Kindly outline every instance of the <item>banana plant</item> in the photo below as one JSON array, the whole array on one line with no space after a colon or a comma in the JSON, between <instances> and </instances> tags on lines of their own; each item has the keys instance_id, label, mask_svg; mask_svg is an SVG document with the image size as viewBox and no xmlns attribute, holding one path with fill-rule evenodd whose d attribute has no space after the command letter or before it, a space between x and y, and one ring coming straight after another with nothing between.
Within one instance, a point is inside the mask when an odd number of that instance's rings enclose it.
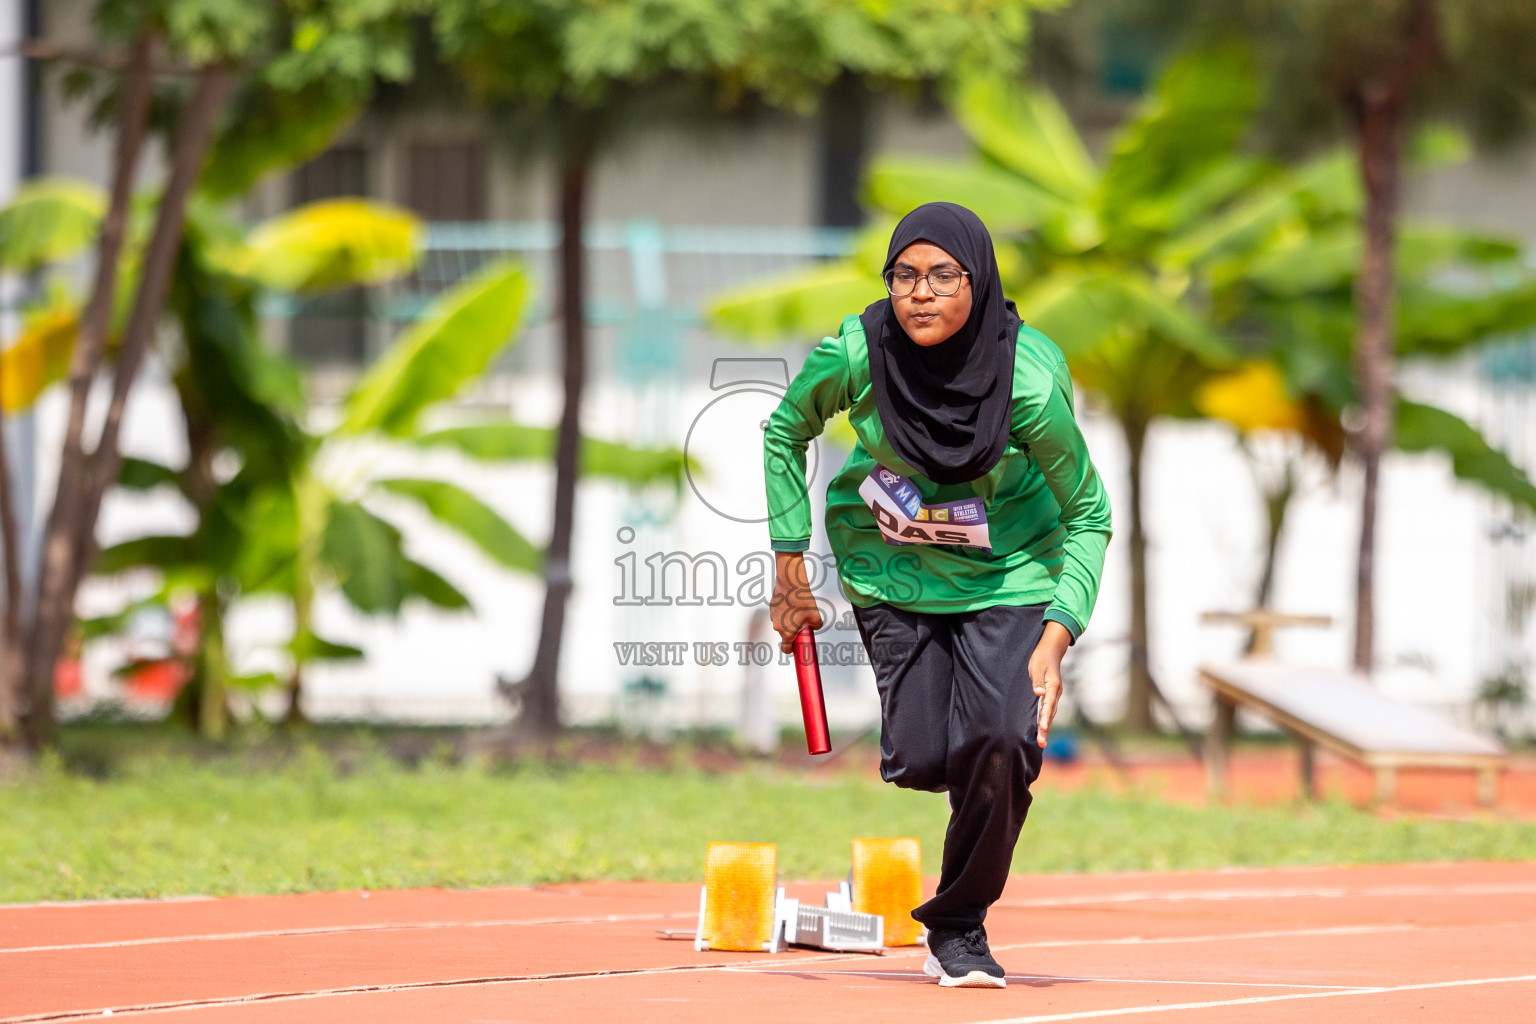
<instances>
[{"instance_id":1,"label":"banana plant","mask_svg":"<svg viewBox=\"0 0 1536 1024\"><path fill-rule=\"evenodd\" d=\"M1267 534L1256 602L1266 606L1273 590L1276 554L1288 506L1296 492L1304 453L1311 452L1333 473L1345 453L1345 411L1358 405L1351 359L1355 331L1354 276L1363 242L1359 225L1361 198L1344 173L1352 158L1341 150L1296 171L1293 181L1260 198L1244 228L1269 232L1274 240L1265 247L1226 256L1211 272L1217 308L1224 311L1232 328L1254 340L1254 361L1205 383L1195 401L1202 414L1232 423L1257 469L1267 514ZM1521 246L1511 240L1410 219L1402 224L1395 259L1400 292L1396 359L1409 364L1439 361L1536 325L1536 280L1523 265ZM1403 453L1436 453L1450 459L1454 475L1529 512L1536 512L1536 491L1524 471L1488 443L1474 427L1452 413L1396 395L1393 445ZM1452 136L1429 132L1418 144L1420 164L1460 158L1465 149ZM1266 433L1283 437L1277 464L1260 470L1255 440ZM1224 226L1213 223L1207 233L1218 238Z\"/></svg>"},{"instance_id":2,"label":"banana plant","mask_svg":"<svg viewBox=\"0 0 1536 1024\"><path fill-rule=\"evenodd\" d=\"M148 564L162 572L163 586L152 600L164 604L179 587L196 591L202 611L202 645L184 703L203 733L217 737L227 728L226 689L286 687L290 721L300 720L304 668L317 660L363 657L362 650L318 635L313 622L316 597L331 586L363 613L397 615L406 601L419 600L447 609L469 609L469 599L442 574L407 555L402 530L388 519L388 508L398 498L413 503L509 572L538 572L542 550L474 493L447 480L382 475L376 466L389 449L451 445L477 459L548 459L551 431L500 420L429 431L422 422L485 373L514 338L526 304L528 281L516 263L496 263L437 299L356 382L328 431L306 427L302 379L295 365L262 349L255 328L254 298L264 287L306 293L387 279L412 269L419 227L404 211L352 199L304 206L243 235L205 208L195 209L173 300L186 350L175 378L188 424L189 466L179 470L138 460L126 461L121 483L128 487L176 486L200 512L199 526L191 535L141 537L103 551L98 569L109 574ZM280 594L291 603L295 627L283 653L290 668L282 679L266 673L238 677L229 666L222 625L230 606L243 595ZM588 472L642 486L659 481L681 485L682 454L589 440L583 442ZM239 465L226 481L214 471L222 452ZM121 615L96 625L120 629Z\"/></svg>"}]
</instances>

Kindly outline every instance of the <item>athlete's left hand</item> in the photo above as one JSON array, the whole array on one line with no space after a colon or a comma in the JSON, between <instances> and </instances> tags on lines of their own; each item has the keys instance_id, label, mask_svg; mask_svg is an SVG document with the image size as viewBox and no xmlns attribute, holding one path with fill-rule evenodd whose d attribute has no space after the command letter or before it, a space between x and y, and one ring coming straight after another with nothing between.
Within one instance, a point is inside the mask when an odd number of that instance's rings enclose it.
<instances>
[{"instance_id":1,"label":"athlete's left hand","mask_svg":"<svg viewBox=\"0 0 1536 1024\"><path fill-rule=\"evenodd\" d=\"M1050 728L1056 713L1062 691L1061 662L1071 642L1071 634L1063 624L1049 619L1045 624L1044 632L1031 657L1028 668L1034 692L1039 698L1038 731L1037 743L1042 748L1046 747Z\"/></svg>"}]
</instances>

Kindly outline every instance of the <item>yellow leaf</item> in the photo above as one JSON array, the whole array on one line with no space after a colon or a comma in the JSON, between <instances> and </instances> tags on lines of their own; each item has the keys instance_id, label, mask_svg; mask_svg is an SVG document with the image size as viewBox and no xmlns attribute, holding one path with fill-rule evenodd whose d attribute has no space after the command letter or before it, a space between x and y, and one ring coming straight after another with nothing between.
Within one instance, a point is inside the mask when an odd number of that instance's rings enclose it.
<instances>
[{"instance_id":1,"label":"yellow leaf","mask_svg":"<svg viewBox=\"0 0 1536 1024\"><path fill-rule=\"evenodd\" d=\"M378 284L408 272L416 265L420 221L407 211L387 204L359 199L331 199L307 204L261 223L242 247L215 256L218 261L235 274L252 278L264 286L281 291L309 291L342 286Z\"/></svg>"},{"instance_id":2,"label":"yellow leaf","mask_svg":"<svg viewBox=\"0 0 1536 1024\"><path fill-rule=\"evenodd\" d=\"M0 356L0 408L9 413L20 411L30 406L46 388L66 375L78 326L78 310L68 307L56 307L31 317L17 341Z\"/></svg>"},{"instance_id":3,"label":"yellow leaf","mask_svg":"<svg viewBox=\"0 0 1536 1024\"><path fill-rule=\"evenodd\" d=\"M1272 362L1249 362L1237 371L1217 377L1202 386L1196 396L1196 405L1205 415L1231 423L1241 431L1268 430L1300 431L1306 421L1303 407L1288 395L1279 369Z\"/></svg>"}]
</instances>

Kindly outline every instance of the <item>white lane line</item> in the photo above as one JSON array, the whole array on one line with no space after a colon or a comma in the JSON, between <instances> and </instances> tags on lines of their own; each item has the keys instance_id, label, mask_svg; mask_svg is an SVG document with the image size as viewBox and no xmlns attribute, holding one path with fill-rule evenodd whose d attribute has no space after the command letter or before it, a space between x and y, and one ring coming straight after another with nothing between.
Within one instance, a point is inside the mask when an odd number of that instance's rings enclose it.
<instances>
[{"instance_id":1,"label":"white lane line","mask_svg":"<svg viewBox=\"0 0 1536 1024\"><path fill-rule=\"evenodd\" d=\"M1247 888L1243 889L1152 891L1079 895L1015 901L1002 900L992 905L992 909L1030 909L1118 904L1144 902L1207 902L1309 898L1330 899L1361 897L1427 897L1450 896L1517 895L1536 894L1536 882L1526 884L1520 883L1452 886L1409 886L1357 888L1335 887Z\"/></svg>"},{"instance_id":2,"label":"white lane line","mask_svg":"<svg viewBox=\"0 0 1536 1024\"><path fill-rule=\"evenodd\" d=\"M1525 885L1406 886L1355 889L1343 888L1314 888L1154 891L1076 896L1020 901L999 901L992 909L1033 909L1149 902L1191 902L1311 898L1464 896L1536 894L1536 883ZM692 918L692 913L682 912L673 914L617 915L574 918L517 919L461 922L389 923L156 937L89 943L0 948L0 955L165 944L169 943L377 931L463 927L487 927L556 925ZM207 897L177 898L188 902L212 899Z\"/></svg>"},{"instance_id":3,"label":"white lane line","mask_svg":"<svg viewBox=\"0 0 1536 1024\"><path fill-rule=\"evenodd\" d=\"M995 952L1021 949L1053 948L1099 945L1150 945L1201 943L1297 937L1381 934L1420 931L1437 926L1408 924L1386 925L1332 926L1303 929L1273 930L1220 934L1209 934L1194 936L1168 936L1147 938L1141 936L1107 939L1050 940L991 946ZM1453 924L1438 927L1459 927Z\"/></svg>"},{"instance_id":4,"label":"white lane line","mask_svg":"<svg viewBox=\"0 0 1536 1024\"><path fill-rule=\"evenodd\" d=\"M173 904L214 901L220 897L201 895L183 895L167 897L109 898L67 901L43 901L8 903L0 903L0 912L15 910L92 908L96 907Z\"/></svg>"},{"instance_id":5,"label":"white lane line","mask_svg":"<svg viewBox=\"0 0 1536 1024\"><path fill-rule=\"evenodd\" d=\"M223 941L276 937L323 935L350 933L525 926L597 924L601 923L684 919L685 915L678 914L613 915L597 917L425 922L382 923L252 931L155 937L87 943L0 948L0 954L37 953L172 944L186 942Z\"/></svg>"},{"instance_id":6,"label":"white lane line","mask_svg":"<svg viewBox=\"0 0 1536 1024\"><path fill-rule=\"evenodd\" d=\"M195 1000L171 1001L109 1008L114 1016L244 1004L326 998L333 996L439 988L504 985L620 978L670 973L689 973L772 966L795 968L813 964L867 960L870 954L856 953L803 957L791 960L764 958L733 963L689 964L627 970L612 970L535 975L450 979L408 983L368 985L296 992L274 992ZM1138 936L1108 939L1046 941L994 946L995 950L1113 945L1192 943L1285 937L1301 937L1344 934L1370 934L1425 930L1418 926L1396 925L1306 929L1145 939ZM0 1019L0 1024L32 1024L36 1022L73 1020L103 1016L106 1007L91 1010L54 1012ZM887 959L927 955L924 948L907 953L886 952Z\"/></svg>"},{"instance_id":7,"label":"white lane line","mask_svg":"<svg viewBox=\"0 0 1536 1024\"><path fill-rule=\"evenodd\" d=\"M707 972L722 969L723 964L688 964L646 968L515 976L499 976L350 986L294 992L276 992L187 1000L175 1000L87 1010L56 1011L2 1018L0 1024L18 1024L125 1016L258 1003L283 1002L351 995L541 982L585 980L677 973ZM838 954L804 958L796 962L806 964L868 957L868 954ZM767 959L747 963L768 963Z\"/></svg>"},{"instance_id":8,"label":"white lane line","mask_svg":"<svg viewBox=\"0 0 1536 1024\"><path fill-rule=\"evenodd\" d=\"M978 1022L974 1024L1046 1024L1050 1022L1080 1020L1174 1011L1207 1009L1309 999L1320 999L1384 994L1500 984L1536 982L1536 975L1513 976L1460 980L1333 991L1296 993L1280 995L1247 997L1228 1000L1174 1004L1158 1004L1109 1009L997 1019Z\"/></svg>"},{"instance_id":9,"label":"white lane line","mask_svg":"<svg viewBox=\"0 0 1536 1024\"><path fill-rule=\"evenodd\" d=\"M1083 977L1008 973L1005 978L1016 981L1039 980L1058 982L1087 983L1091 982L1156 985L1267 988L1338 991L1351 990L1374 990L1373 986L1317 985L1255 982L1247 981L1215 981L1102 977ZM824 977L838 977L849 976L912 979L923 976L913 972L842 970L832 969L808 971L785 968L772 969L734 967L723 969L729 972L759 974L784 974L809 973Z\"/></svg>"}]
</instances>

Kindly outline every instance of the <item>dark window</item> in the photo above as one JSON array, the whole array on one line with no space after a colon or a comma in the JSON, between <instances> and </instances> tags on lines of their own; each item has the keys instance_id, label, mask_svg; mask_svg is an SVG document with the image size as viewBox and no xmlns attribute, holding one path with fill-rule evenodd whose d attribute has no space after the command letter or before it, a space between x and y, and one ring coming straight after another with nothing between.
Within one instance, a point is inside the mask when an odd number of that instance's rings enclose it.
<instances>
[{"instance_id":1,"label":"dark window","mask_svg":"<svg viewBox=\"0 0 1536 1024\"><path fill-rule=\"evenodd\" d=\"M831 84L823 98L820 128L820 224L832 227L854 227L862 225L865 217L858 197L867 153L868 120L870 109L869 94L863 85L849 74Z\"/></svg>"},{"instance_id":2,"label":"dark window","mask_svg":"<svg viewBox=\"0 0 1536 1024\"><path fill-rule=\"evenodd\" d=\"M362 146L338 146L325 151L301 166L294 172L292 193L293 205L340 196L363 196L368 194L367 165L367 152Z\"/></svg>"},{"instance_id":3,"label":"dark window","mask_svg":"<svg viewBox=\"0 0 1536 1024\"><path fill-rule=\"evenodd\" d=\"M367 346L368 303L365 288L347 288L317 296L300 303L290 324L289 345L291 354L307 363L360 365L365 359ZM364 196L368 195L367 152L362 146L338 146L324 152L297 169L292 178L291 197L294 205L343 196Z\"/></svg>"},{"instance_id":4,"label":"dark window","mask_svg":"<svg viewBox=\"0 0 1536 1024\"><path fill-rule=\"evenodd\" d=\"M428 221L473 221L485 218L485 163L483 146L477 141L415 143L408 146L405 155L406 205Z\"/></svg>"}]
</instances>

